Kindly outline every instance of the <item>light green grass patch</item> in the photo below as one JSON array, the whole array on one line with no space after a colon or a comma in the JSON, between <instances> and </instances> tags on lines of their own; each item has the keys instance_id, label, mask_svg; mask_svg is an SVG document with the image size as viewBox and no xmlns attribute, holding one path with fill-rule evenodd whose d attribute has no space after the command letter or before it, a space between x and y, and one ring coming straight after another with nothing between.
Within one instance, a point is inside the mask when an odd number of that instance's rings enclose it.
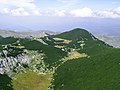
<instances>
[{"instance_id":1,"label":"light green grass patch","mask_svg":"<svg viewBox=\"0 0 120 90\"><path fill-rule=\"evenodd\" d=\"M56 41L60 41L63 40L63 43L68 44L73 41L71 40L70 40L59 38L52 38Z\"/></svg>"},{"instance_id":2,"label":"light green grass patch","mask_svg":"<svg viewBox=\"0 0 120 90\"><path fill-rule=\"evenodd\" d=\"M79 53L76 51L72 51L74 52L69 52L68 55L68 57L65 57L64 60L66 61L75 59L79 58L88 57L88 55L84 53Z\"/></svg>"},{"instance_id":3,"label":"light green grass patch","mask_svg":"<svg viewBox=\"0 0 120 90\"><path fill-rule=\"evenodd\" d=\"M47 90L50 84L52 77L52 75L50 74L43 75L43 74L40 75L34 72L27 72L25 73L16 75L13 79L12 84L13 82L13 89L16 90Z\"/></svg>"}]
</instances>

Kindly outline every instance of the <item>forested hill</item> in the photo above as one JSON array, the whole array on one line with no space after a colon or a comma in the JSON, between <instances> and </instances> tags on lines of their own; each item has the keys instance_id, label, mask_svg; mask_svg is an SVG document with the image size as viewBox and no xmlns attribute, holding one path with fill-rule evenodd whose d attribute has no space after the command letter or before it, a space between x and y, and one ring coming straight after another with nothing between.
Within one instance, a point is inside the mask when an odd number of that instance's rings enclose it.
<instances>
[{"instance_id":1,"label":"forested hill","mask_svg":"<svg viewBox=\"0 0 120 90\"><path fill-rule=\"evenodd\" d=\"M32 38L21 38L9 37L3 38L5 37L0 37L0 71L1 75L0 77L2 81L6 84L0 83L0 89L2 90L6 90L6 88L9 88L15 90L69 90L119 90L120 88L119 82L120 76L120 49L116 48L113 48L113 47L98 39L86 30L78 28L65 32L55 35L49 35L41 38L30 37ZM7 79L2 80L3 77Z\"/></svg>"}]
</instances>

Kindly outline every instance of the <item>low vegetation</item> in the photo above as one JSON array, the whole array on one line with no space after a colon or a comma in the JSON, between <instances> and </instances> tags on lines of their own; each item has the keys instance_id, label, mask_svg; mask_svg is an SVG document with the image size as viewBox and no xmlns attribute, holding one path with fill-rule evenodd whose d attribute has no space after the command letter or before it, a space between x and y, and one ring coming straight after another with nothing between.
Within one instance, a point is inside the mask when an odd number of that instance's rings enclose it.
<instances>
[{"instance_id":1,"label":"low vegetation","mask_svg":"<svg viewBox=\"0 0 120 90\"><path fill-rule=\"evenodd\" d=\"M76 51L72 51L74 52L69 52L67 57L64 58L65 61L76 59L86 57L87 57L89 56L84 53L81 53L81 54Z\"/></svg>"},{"instance_id":2,"label":"low vegetation","mask_svg":"<svg viewBox=\"0 0 120 90\"><path fill-rule=\"evenodd\" d=\"M52 75L51 74L47 74L43 75L45 74L40 74L33 72L27 72L25 73L16 75L13 79L12 84L13 82L13 89L16 90L48 90L48 88L50 84L52 77Z\"/></svg>"}]
</instances>

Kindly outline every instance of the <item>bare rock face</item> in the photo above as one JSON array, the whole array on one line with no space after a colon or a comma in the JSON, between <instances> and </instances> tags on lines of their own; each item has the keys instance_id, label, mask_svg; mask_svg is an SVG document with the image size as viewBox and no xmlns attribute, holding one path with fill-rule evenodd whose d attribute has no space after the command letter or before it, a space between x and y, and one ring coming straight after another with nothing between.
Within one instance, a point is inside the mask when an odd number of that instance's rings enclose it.
<instances>
[{"instance_id":1,"label":"bare rock face","mask_svg":"<svg viewBox=\"0 0 120 90\"><path fill-rule=\"evenodd\" d=\"M14 70L14 69L18 70L16 69L21 69L25 63L27 65L29 63L30 59L28 56L29 55L22 54L18 55L15 57L9 56L11 57L7 57L7 51L3 51L5 55L4 59L2 56L0 59L0 74L9 73L9 72Z\"/></svg>"},{"instance_id":2,"label":"bare rock face","mask_svg":"<svg viewBox=\"0 0 120 90\"><path fill-rule=\"evenodd\" d=\"M1 54L0 59L0 74L6 74L10 76L13 75L14 71L16 73L24 72L26 71L26 67L28 67L32 68L28 70L31 70L32 69L34 72L43 73L41 74L45 73L45 72L47 69L47 67L43 60L44 56L44 55L42 52L41 54L36 51L29 51L26 53L19 54L16 56L9 56L8 58L8 52L7 50L3 50L2 53L4 53L4 57L3 58L1 53L0 56Z\"/></svg>"}]
</instances>

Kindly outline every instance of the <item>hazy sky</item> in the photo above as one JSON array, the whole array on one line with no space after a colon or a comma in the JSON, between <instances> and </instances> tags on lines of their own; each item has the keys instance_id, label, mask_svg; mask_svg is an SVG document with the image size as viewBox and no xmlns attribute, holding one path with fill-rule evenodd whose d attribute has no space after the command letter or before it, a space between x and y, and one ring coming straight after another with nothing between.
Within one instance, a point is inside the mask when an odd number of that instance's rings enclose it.
<instances>
[{"instance_id":1,"label":"hazy sky","mask_svg":"<svg viewBox=\"0 0 120 90\"><path fill-rule=\"evenodd\" d=\"M21 30L45 30L60 31L64 31L78 27L84 28L94 33L100 33L107 34L111 32L113 35L113 31L116 35L116 33L120 35L120 0L0 0L0 28L3 29L11 29L20 31Z\"/></svg>"}]
</instances>

